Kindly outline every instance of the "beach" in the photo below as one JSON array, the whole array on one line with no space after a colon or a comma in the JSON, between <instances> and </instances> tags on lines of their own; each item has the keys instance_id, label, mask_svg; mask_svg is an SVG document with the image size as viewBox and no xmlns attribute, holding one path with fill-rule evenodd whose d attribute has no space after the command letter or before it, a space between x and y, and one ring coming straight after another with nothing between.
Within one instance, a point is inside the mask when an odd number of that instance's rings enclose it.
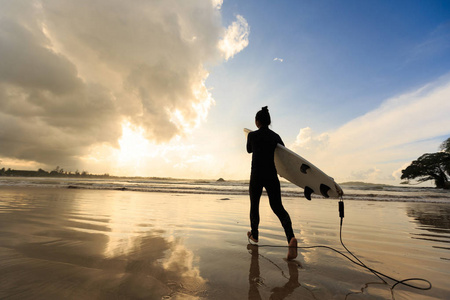
<instances>
[{"instance_id":1,"label":"beach","mask_svg":"<svg viewBox=\"0 0 450 300\"><path fill-rule=\"evenodd\" d=\"M351 262L340 254L325 248L300 248L298 259L286 262L287 245L281 225L271 210L265 195L261 201L260 247L250 245L245 233L249 230L249 201L246 193L234 193L232 188L221 187L217 193L202 193L197 190L186 192L181 188L168 191L148 191L78 188L71 183L64 187L9 184L0 185L0 299L446 299L450 298L450 203L435 201L369 201L356 198L344 199L345 209L342 231L342 239L346 246L369 267L399 280L410 278L423 278L432 283L432 289L420 290L401 285L391 289L395 282L386 279L387 285L369 271ZM338 211L338 199L313 198L311 202L297 195L283 197L284 206L290 215L300 247L327 246L346 253L340 242L340 221ZM427 288L427 282L413 281L408 283Z\"/></svg>"}]
</instances>

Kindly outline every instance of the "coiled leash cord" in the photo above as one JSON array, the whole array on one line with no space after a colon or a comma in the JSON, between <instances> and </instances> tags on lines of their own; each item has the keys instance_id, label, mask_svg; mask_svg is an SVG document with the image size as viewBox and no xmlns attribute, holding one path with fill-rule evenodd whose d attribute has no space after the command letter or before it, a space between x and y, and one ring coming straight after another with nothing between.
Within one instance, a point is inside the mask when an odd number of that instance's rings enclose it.
<instances>
[{"instance_id":1,"label":"coiled leash cord","mask_svg":"<svg viewBox=\"0 0 450 300\"><path fill-rule=\"evenodd\" d=\"M340 230L340 240L341 244L350 256L332 247L321 245L310 246L306 246L296 247L299 249L307 249L322 248L334 251L347 259L351 262L363 268L368 270L380 279L384 283L389 285L386 280L383 279L383 277L390 280L395 283L391 286L391 291L398 285L403 285L412 288L420 290L428 290L432 288L431 282L425 279L421 278L410 278L399 280L385 274L374 269L369 267L365 264L345 246L342 237L342 232L344 213L344 203L342 197L339 202ZM263 245L253 244L250 239L248 239L250 244L260 247L283 248L289 248L289 246L273 245ZM407 283L412 281L420 281L425 283L429 286L423 287L409 283Z\"/></svg>"}]
</instances>

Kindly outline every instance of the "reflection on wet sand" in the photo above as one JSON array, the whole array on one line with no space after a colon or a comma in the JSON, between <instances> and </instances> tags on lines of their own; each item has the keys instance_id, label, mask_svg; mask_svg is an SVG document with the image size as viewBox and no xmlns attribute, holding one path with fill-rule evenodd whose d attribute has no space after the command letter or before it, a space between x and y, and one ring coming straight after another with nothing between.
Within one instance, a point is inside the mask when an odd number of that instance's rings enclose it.
<instances>
[{"instance_id":1,"label":"reflection on wet sand","mask_svg":"<svg viewBox=\"0 0 450 300\"><path fill-rule=\"evenodd\" d=\"M135 217L142 213L127 207L130 211L124 214L112 213L117 208L101 205L101 199L83 199L85 203L80 206L75 198L80 199L80 195L71 192L56 196L48 203L48 195L36 192L31 200L34 209L22 209L23 203L3 214L0 223L0 298L23 299L105 299L113 298L138 299L167 299L179 297L196 300L205 291L205 281L200 275L198 268L194 267L195 258L193 252L183 246L181 239L169 236L162 230L156 230L149 226L142 226L143 218ZM109 201L109 205L115 205L121 201Z\"/></svg>"},{"instance_id":2,"label":"reflection on wet sand","mask_svg":"<svg viewBox=\"0 0 450 300\"><path fill-rule=\"evenodd\" d=\"M450 206L444 204L431 206L423 203L410 203L407 212L408 216L413 218L417 221L424 226L421 228L431 231L442 232L442 228L446 232L450 232Z\"/></svg>"},{"instance_id":3,"label":"reflection on wet sand","mask_svg":"<svg viewBox=\"0 0 450 300\"><path fill-rule=\"evenodd\" d=\"M346 299L390 299L391 293L388 285L366 283L376 281L373 274L352 264L336 253L322 249L302 249L293 264L285 261L286 251L285 247L246 249L247 241L244 237L248 229L248 196L229 196L225 202L223 196L213 195L154 193L91 190L0 187L0 299L218 299ZM401 286L395 288L395 299L447 299L450 292L448 285L448 261L441 261L450 254L446 248L449 235L448 221L450 210L441 204L383 203L353 201L347 208L343 239L348 247L371 267L397 277L422 277L433 282L433 289L426 291L419 291ZM300 202L296 199L286 200L298 230L300 246L324 245L340 249L335 201ZM274 245L286 245L280 227L268 204L261 207L261 213L265 214L261 244Z\"/></svg>"},{"instance_id":4,"label":"reflection on wet sand","mask_svg":"<svg viewBox=\"0 0 450 300\"><path fill-rule=\"evenodd\" d=\"M433 243L432 247L446 250L450 250L450 207L447 205L439 205L431 206L421 203L411 203L407 209L407 215L415 220L419 224L418 229L423 233L416 233L412 234L412 238L428 241ZM441 257L441 259L450 260L450 253L448 253L446 257Z\"/></svg>"},{"instance_id":5,"label":"reflection on wet sand","mask_svg":"<svg viewBox=\"0 0 450 300\"><path fill-rule=\"evenodd\" d=\"M298 261L286 261L289 273L289 277L285 274L283 270L272 261L259 253L258 245L247 244L247 249L251 255L251 258L249 274L249 285L248 300L257 300L262 299L259 289L262 287L267 287L264 281L264 279L261 275L259 263L260 258L266 259L268 261L281 271L281 275L288 281L282 286L270 289L270 299L274 299L279 300L284 299L293 294L296 289L302 285L299 282L299 274L298 269L301 267ZM302 287L308 292L308 298L316 299L313 293L306 288Z\"/></svg>"},{"instance_id":6,"label":"reflection on wet sand","mask_svg":"<svg viewBox=\"0 0 450 300\"><path fill-rule=\"evenodd\" d=\"M251 259L249 275L249 290L248 299L251 300L257 300L262 299L259 292L259 286L264 284L263 280L260 276L258 246L248 244L247 248L251 254Z\"/></svg>"}]
</instances>

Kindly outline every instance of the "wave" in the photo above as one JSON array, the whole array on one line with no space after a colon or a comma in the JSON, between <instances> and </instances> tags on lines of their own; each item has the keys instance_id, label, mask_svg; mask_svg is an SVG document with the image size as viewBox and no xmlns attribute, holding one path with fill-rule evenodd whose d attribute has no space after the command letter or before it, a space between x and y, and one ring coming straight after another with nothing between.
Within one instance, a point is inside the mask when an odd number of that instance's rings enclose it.
<instances>
[{"instance_id":1,"label":"wave","mask_svg":"<svg viewBox=\"0 0 450 300\"><path fill-rule=\"evenodd\" d=\"M175 179L147 179L143 178L133 179L126 178L122 179L83 179L63 178L10 177L6 178L0 178L0 186L33 187L108 190L167 193L186 194L242 195L248 195L248 181L219 181L197 180ZM344 191L344 200L377 201L412 202L441 203L450 203L450 191L419 187L407 187L352 182L340 184ZM282 196L290 198L304 198L302 189L288 182L281 181ZM313 195L312 199L323 199L323 197L318 195Z\"/></svg>"}]
</instances>

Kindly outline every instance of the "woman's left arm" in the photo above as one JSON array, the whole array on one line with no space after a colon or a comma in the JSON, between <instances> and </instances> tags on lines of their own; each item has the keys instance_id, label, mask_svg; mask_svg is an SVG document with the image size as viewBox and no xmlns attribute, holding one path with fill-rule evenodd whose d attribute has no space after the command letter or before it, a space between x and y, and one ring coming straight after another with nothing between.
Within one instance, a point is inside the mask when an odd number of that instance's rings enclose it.
<instances>
[{"instance_id":1,"label":"woman's left arm","mask_svg":"<svg viewBox=\"0 0 450 300\"><path fill-rule=\"evenodd\" d=\"M250 132L249 134L248 132L247 141L247 146L246 144L247 151L248 153L252 153L253 152L251 140L252 132Z\"/></svg>"}]
</instances>

